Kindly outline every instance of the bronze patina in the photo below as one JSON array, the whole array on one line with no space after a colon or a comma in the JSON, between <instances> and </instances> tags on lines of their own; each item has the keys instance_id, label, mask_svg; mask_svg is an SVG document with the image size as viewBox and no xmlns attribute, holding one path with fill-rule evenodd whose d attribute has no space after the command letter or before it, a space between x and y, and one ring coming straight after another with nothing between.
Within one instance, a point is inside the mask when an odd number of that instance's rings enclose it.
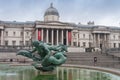
<instances>
[{"instance_id":1,"label":"bronze patina","mask_svg":"<svg viewBox=\"0 0 120 80\"><path fill-rule=\"evenodd\" d=\"M33 47L34 47L32 51L22 50L18 51L17 55L21 55L32 59L34 62L32 65L37 69L43 71L51 71L55 69L57 67L55 66L59 66L64 63L65 63L65 62L67 58L66 54L67 50L67 46L62 44L57 45L53 45L46 43L42 41L33 41L32 43ZM39 65L37 64L41 64L41 68Z\"/></svg>"}]
</instances>

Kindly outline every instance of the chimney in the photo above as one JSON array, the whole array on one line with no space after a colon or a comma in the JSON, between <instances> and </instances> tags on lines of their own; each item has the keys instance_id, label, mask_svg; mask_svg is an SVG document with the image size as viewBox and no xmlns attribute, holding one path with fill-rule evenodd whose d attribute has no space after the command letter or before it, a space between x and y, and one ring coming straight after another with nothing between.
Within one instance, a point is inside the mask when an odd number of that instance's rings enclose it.
<instances>
[{"instance_id":1,"label":"chimney","mask_svg":"<svg viewBox=\"0 0 120 80\"><path fill-rule=\"evenodd\" d=\"M94 25L94 21L90 21L86 24L90 25Z\"/></svg>"}]
</instances>

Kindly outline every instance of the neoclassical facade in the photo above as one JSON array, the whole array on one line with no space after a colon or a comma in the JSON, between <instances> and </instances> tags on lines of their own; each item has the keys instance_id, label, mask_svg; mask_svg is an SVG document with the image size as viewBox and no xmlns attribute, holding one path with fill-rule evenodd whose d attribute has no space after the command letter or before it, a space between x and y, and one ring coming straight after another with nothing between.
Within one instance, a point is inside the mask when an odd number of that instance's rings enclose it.
<instances>
[{"instance_id":1,"label":"neoclassical facade","mask_svg":"<svg viewBox=\"0 0 120 80\"><path fill-rule=\"evenodd\" d=\"M29 21L25 22L7 21L0 21L0 45L3 46L30 46L32 41L35 40L40 40L45 42L50 43L53 45L57 45L61 43L66 45L69 46L74 47L91 48L89 47L98 48L119 48L120 46L120 28L116 27L106 26L99 25L95 25L94 22L89 21L87 25L70 23L66 22L63 22L59 21L60 15L56 8L54 8L52 4L51 4L49 8L45 11L44 16L44 21L35 21L33 22Z\"/></svg>"}]
</instances>

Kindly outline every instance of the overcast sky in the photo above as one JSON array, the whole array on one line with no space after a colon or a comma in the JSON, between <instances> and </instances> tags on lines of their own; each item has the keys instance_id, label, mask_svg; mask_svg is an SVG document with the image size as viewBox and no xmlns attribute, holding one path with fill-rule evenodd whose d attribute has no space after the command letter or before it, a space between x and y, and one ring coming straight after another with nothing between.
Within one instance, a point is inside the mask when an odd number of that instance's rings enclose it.
<instances>
[{"instance_id":1,"label":"overcast sky","mask_svg":"<svg viewBox=\"0 0 120 80\"><path fill-rule=\"evenodd\" d=\"M49 6L52 1L53 5L58 11L60 15L60 21L65 22L70 22L77 23L81 22L81 24L87 24L88 21L94 21L96 25L100 25L115 26L120 26L120 0L0 0L0 20L7 21L28 21L43 20L44 13Z\"/></svg>"}]
</instances>

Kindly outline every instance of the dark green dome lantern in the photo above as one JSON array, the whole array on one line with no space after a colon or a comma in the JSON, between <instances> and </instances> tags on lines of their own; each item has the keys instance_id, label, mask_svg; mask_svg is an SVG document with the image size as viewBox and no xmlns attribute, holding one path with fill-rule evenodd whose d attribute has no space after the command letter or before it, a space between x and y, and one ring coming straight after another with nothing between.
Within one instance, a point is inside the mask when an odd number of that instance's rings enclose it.
<instances>
[{"instance_id":1,"label":"dark green dome lantern","mask_svg":"<svg viewBox=\"0 0 120 80\"><path fill-rule=\"evenodd\" d=\"M56 8L54 8L52 2L50 6L45 12L44 17L44 21L59 21L59 14Z\"/></svg>"}]
</instances>

